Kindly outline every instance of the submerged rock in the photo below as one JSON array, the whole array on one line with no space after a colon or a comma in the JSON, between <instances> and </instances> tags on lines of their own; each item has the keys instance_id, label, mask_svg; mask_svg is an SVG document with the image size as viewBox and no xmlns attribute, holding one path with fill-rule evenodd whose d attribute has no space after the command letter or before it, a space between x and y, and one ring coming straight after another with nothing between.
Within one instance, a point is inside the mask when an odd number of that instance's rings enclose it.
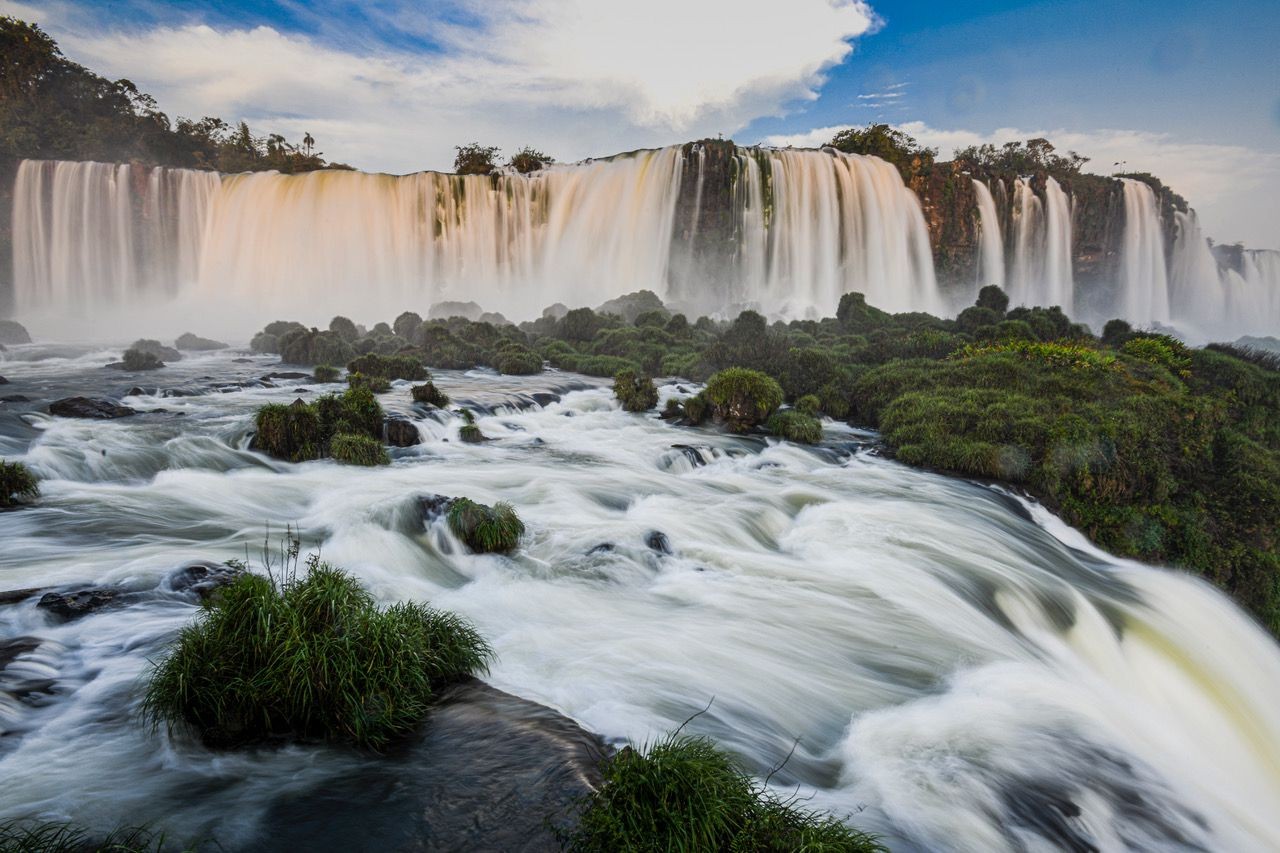
<instances>
[{"instance_id":1,"label":"submerged rock","mask_svg":"<svg viewBox=\"0 0 1280 853\"><path fill-rule=\"evenodd\" d=\"M411 447L421 443L421 436L417 428L412 421L401 418L388 418L384 424L384 429L387 443L395 447Z\"/></svg>"},{"instance_id":2,"label":"submerged rock","mask_svg":"<svg viewBox=\"0 0 1280 853\"><path fill-rule=\"evenodd\" d=\"M170 592L192 594L201 600L206 600L216 589L231 583L245 571L240 567L223 563L201 562L194 562L177 570L167 577L160 587Z\"/></svg>"},{"instance_id":3,"label":"submerged rock","mask_svg":"<svg viewBox=\"0 0 1280 853\"><path fill-rule=\"evenodd\" d=\"M523 852L561 850L555 833L573 827L580 799L601 783L600 765L608 750L599 738L549 708L499 691L477 680L454 686L444 693L419 736L386 755L361 764L352 771L274 801L262 822L263 834L249 845L251 849L273 851L322 850L439 851L473 850Z\"/></svg>"},{"instance_id":4,"label":"submerged rock","mask_svg":"<svg viewBox=\"0 0 1280 853\"><path fill-rule=\"evenodd\" d=\"M12 403L19 403L30 402L31 398L21 394L8 395L0 396L0 401Z\"/></svg>"},{"instance_id":5,"label":"submerged rock","mask_svg":"<svg viewBox=\"0 0 1280 853\"><path fill-rule=\"evenodd\" d=\"M112 419L130 416L137 414L137 410L107 400L82 397L70 397L53 401L49 406L50 414L63 417L91 419Z\"/></svg>"},{"instance_id":6,"label":"submerged rock","mask_svg":"<svg viewBox=\"0 0 1280 853\"><path fill-rule=\"evenodd\" d=\"M180 350L197 351L209 351L227 349L229 345L218 341L198 336L188 332L179 336L175 341L175 347Z\"/></svg>"},{"instance_id":7,"label":"submerged rock","mask_svg":"<svg viewBox=\"0 0 1280 853\"><path fill-rule=\"evenodd\" d=\"M37 607L65 620L69 620L82 617L117 602L122 594L122 590L109 588L92 588L67 593L55 592L46 593L37 604Z\"/></svg>"},{"instance_id":8,"label":"submerged rock","mask_svg":"<svg viewBox=\"0 0 1280 853\"><path fill-rule=\"evenodd\" d=\"M647 546L652 550L659 553L668 555L673 553L668 537L661 531L654 530L647 535L645 541Z\"/></svg>"},{"instance_id":9,"label":"submerged rock","mask_svg":"<svg viewBox=\"0 0 1280 853\"><path fill-rule=\"evenodd\" d=\"M2 376L0 376L0 385L2 385L9 384L9 380Z\"/></svg>"}]
</instances>

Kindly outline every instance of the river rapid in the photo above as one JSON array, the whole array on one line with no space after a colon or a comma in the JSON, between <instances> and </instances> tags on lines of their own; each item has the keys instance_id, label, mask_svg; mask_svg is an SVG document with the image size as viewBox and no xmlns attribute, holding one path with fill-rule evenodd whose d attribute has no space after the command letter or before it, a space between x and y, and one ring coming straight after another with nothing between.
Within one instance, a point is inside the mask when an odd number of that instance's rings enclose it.
<instances>
[{"instance_id":1,"label":"river rapid","mask_svg":"<svg viewBox=\"0 0 1280 853\"><path fill-rule=\"evenodd\" d=\"M553 371L526 378L438 370L436 381L458 404L473 406L489 443L463 444L453 414L415 411L402 381L380 398L387 411L414 417L424 443L392 452L392 466L367 470L324 461L293 465L248 450L254 410L261 405L340 389L300 380L255 381L280 367L274 358L231 352L192 356L152 374L124 374L102 367L120 352L25 344L0 355L1 392L32 400L0 403L0 456L23 461L43 479L37 503L0 514L0 589L121 585L147 593L133 603L62 623L35 607L35 598L0 607L0 643L28 637L0 672L0 818L70 819L96 828L151 822L178 839L213 837L230 850L259 847L273 802L344 777L379 757L314 746L211 753L187 736L149 729L137 712L148 665L198 612L189 598L164 593L163 579L192 560L257 559L264 541L295 525L304 546L357 575L380 601L427 600L470 617L497 650L489 684L557 711L613 743L654 739L704 708L686 730L711 736L764 778L794 750L769 783L880 835L897 851L1280 850L1280 648L1229 600L1196 578L1107 556L1045 510L997 488L911 469L878 454L875 435L828 422L816 449L683 427L621 411L602 381ZM424 522L417 498L436 494L513 503L528 528L520 549L511 557L469 555L439 522ZM77 393L118 398L144 413L110 422L48 416L48 400ZM125 395L135 385L189 396Z\"/></svg>"}]
</instances>

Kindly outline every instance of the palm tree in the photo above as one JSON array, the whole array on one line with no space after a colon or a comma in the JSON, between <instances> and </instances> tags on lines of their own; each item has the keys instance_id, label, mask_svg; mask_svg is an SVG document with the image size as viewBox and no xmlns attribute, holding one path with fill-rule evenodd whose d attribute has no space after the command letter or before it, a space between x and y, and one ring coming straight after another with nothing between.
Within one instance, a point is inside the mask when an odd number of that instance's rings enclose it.
<instances>
[{"instance_id":1,"label":"palm tree","mask_svg":"<svg viewBox=\"0 0 1280 853\"><path fill-rule=\"evenodd\" d=\"M315 140L308 131L304 136L303 143L307 154L309 157L315 144Z\"/></svg>"}]
</instances>

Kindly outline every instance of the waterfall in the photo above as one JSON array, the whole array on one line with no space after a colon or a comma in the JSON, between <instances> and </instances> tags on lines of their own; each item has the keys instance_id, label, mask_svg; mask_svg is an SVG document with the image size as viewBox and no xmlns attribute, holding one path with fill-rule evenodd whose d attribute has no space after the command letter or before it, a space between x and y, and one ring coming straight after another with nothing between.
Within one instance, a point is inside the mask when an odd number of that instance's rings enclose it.
<instances>
[{"instance_id":1,"label":"waterfall","mask_svg":"<svg viewBox=\"0 0 1280 853\"><path fill-rule=\"evenodd\" d=\"M997 209L991 192L985 183L973 179L980 220L980 247L977 282L979 288L991 283L1004 288L1005 280L1004 249Z\"/></svg>"},{"instance_id":2,"label":"waterfall","mask_svg":"<svg viewBox=\"0 0 1280 853\"><path fill-rule=\"evenodd\" d=\"M1125 207L1125 222L1122 253L1119 308L1121 315L1136 323L1169 322L1170 309L1163 234L1155 195L1151 187L1143 181L1125 178L1122 182Z\"/></svg>"},{"instance_id":3,"label":"waterfall","mask_svg":"<svg viewBox=\"0 0 1280 853\"><path fill-rule=\"evenodd\" d=\"M1195 212L1175 213L1177 230L1170 271L1170 313L1172 322L1198 340L1231 340L1243 334L1275 336L1280 330L1280 252L1264 250L1241 250L1239 270L1220 265L1202 231Z\"/></svg>"},{"instance_id":4,"label":"waterfall","mask_svg":"<svg viewBox=\"0 0 1280 853\"><path fill-rule=\"evenodd\" d=\"M1015 230L1014 267L1010 290L1011 302L1016 305L1060 306L1069 313L1074 310L1074 287L1072 269L1072 234L1070 201L1055 179L1047 178L1044 201L1037 195L1028 180L1020 178L1015 181L1014 226Z\"/></svg>"},{"instance_id":5,"label":"waterfall","mask_svg":"<svg viewBox=\"0 0 1280 853\"><path fill-rule=\"evenodd\" d=\"M733 149L738 173L728 218L738 223L732 268L671 285L673 267L692 269L673 244L673 225L683 180L694 182L693 217L686 246L721 258L718 217L701 150L688 162L682 145L521 174L459 176L428 172L396 176L333 170L290 176L272 172L221 176L207 172L88 163L26 161L19 170L15 207L17 301L19 313L48 312L59 316L101 307L153 304L156 293L178 296L183 306L314 314L314 322L336 313L383 317L443 300L471 300L515 318L534 317L548 304L594 305L625 292L648 289L703 311L726 312L749 302L776 316L830 315L844 292L862 289L873 303L892 310L941 310L925 225L918 201L892 166L881 160L832 152Z\"/></svg>"},{"instance_id":6,"label":"waterfall","mask_svg":"<svg viewBox=\"0 0 1280 853\"><path fill-rule=\"evenodd\" d=\"M1074 311L1074 288L1072 266L1072 218L1070 200L1054 178L1048 177L1045 190L1047 215L1046 219L1045 305L1059 305L1070 314Z\"/></svg>"}]
</instances>

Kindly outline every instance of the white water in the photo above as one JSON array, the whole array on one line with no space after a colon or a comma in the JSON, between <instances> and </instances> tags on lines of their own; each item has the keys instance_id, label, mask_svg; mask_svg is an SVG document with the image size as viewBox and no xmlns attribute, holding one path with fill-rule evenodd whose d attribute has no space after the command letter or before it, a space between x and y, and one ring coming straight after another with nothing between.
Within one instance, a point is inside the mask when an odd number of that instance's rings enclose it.
<instances>
[{"instance_id":1,"label":"white water","mask_svg":"<svg viewBox=\"0 0 1280 853\"><path fill-rule=\"evenodd\" d=\"M715 737L763 776L800 739L796 753L773 781L886 836L894 851L1015 851L1055 849L1269 851L1280 841L1280 649L1218 592L1186 576L1107 557L1045 513L990 489L920 471L837 444L858 436L831 424L824 451L738 439L622 413L606 389L569 392L560 403L479 417L487 445L460 444L455 417L418 421L425 441L384 470L273 462L243 449L255 406L296 397L290 388L127 402L171 411L102 424L28 415L37 437L10 434L5 449L45 477L40 504L0 515L0 588L127 581L145 587L188 559L240 557L261 543L264 524L298 523L329 559L357 573L381 600L427 599L470 616L498 649L492 684L560 710L611 739L654 737L716 700L689 728ZM28 604L0 608L0 637L36 636L43 645L14 664L23 676L55 679L53 699L36 707L14 702L0 708L1 818L35 813L103 825L151 820L180 838L211 833L231 850L254 843L255 822L274 796L349 774L361 756L308 747L217 755L141 725L135 714L145 665L195 612L188 602L160 600L56 625ZM413 496L431 492L513 502L529 529L512 559L466 555L439 525L423 530ZM19 391L103 382L108 354L8 364L3 369ZM441 372L437 381L454 399L492 404L549 381ZM217 354L182 361L155 380L191 389L205 376L260 375L268 360L245 366ZM662 557L643 544L652 529L665 532L675 553ZM382 400L390 409L410 410L402 382ZM672 444L695 445L699 467Z\"/></svg>"},{"instance_id":2,"label":"white water","mask_svg":"<svg viewBox=\"0 0 1280 853\"><path fill-rule=\"evenodd\" d=\"M1194 340L1202 341L1232 339L1240 335L1280 336L1280 251L1246 250L1242 253L1242 270L1238 272L1220 265L1201 230L1195 212L1186 214L1176 213L1177 230L1170 273L1170 312L1174 323L1187 331Z\"/></svg>"},{"instance_id":3,"label":"white water","mask_svg":"<svg viewBox=\"0 0 1280 853\"><path fill-rule=\"evenodd\" d=\"M997 209L992 195L986 184L976 179L972 179L978 206L980 229L978 276L976 283L978 287L994 284L1003 288L1005 284L1004 246Z\"/></svg>"},{"instance_id":4,"label":"white water","mask_svg":"<svg viewBox=\"0 0 1280 853\"><path fill-rule=\"evenodd\" d=\"M1014 231L1015 235L1013 272L1010 284L1010 298L1013 305L1059 306L1070 315L1074 310L1074 285L1072 269L1072 230L1070 201L1056 180L1050 177L1046 181L1045 196L1043 202L1024 178L1015 181Z\"/></svg>"},{"instance_id":5,"label":"white water","mask_svg":"<svg viewBox=\"0 0 1280 853\"><path fill-rule=\"evenodd\" d=\"M289 316L322 323L337 312L361 318L387 316L446 300L474 301L516 319L535 317L549 304L591 305L643 288L668 296L673 220L683 172L680 145L521 175L455 176L427 172L398 177L334 170L287 177L271 172L220 177L208 172L157 169L139 186L127 167L92 163L25 162L19 170L15 217L18 316L54 322L116 306L130 314L170 307L219 325L211 330L242 333L243 316ZM827 152L742 149L738 157L755 170L742 190L743 247L738 277L724 289L707 280L693 282L692 302L701 310L718 311L749 301L776 315L831 315L842 293L858 288L886 309L940 310L925 226L918 202L892 166L877 159ZM698 168L692 238L698 240L703 176ZM175 296L172 305L158 306L157 292ZM772 210L764 211L765 182L772 192Z\"/></svg>"},{"instance_id":6,"label":"white water","mask_svg":"<svg viewBox=\"0 0 1280 853\"><path fill-rule=\"evenodd\" d=\"M1169 291L1162 229L1155 194L1146 182L1122 178L1125 208L1125 225L1123 241L1120 315L1135 323L1168 322L1170 318Z\"/></svg>"}]
</instances>

